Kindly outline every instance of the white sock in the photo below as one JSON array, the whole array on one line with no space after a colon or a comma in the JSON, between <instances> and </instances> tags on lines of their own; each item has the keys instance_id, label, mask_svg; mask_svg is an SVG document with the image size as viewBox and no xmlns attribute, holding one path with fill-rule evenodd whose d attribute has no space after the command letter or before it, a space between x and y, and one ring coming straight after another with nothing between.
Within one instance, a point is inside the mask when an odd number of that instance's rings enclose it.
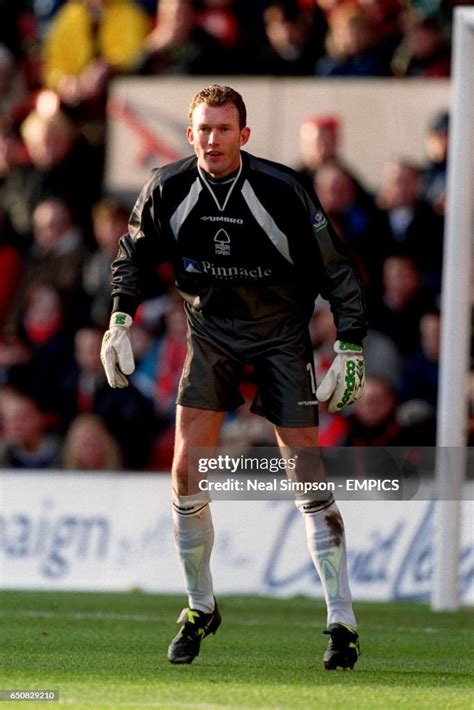
<instances>
[{"instance_id":1,"label":"white sock","mask_svg":"<svg viewBox=\"0 0 474 710\"><path fill-rule=\"evenodd\" d=\"M189 496L176 496L173 500L173 529L176 549L183 565L185 577L189 608L195 609L208 613L213 611L215 605L212 578L210 570L210 558L214 540L214 533L211 513L208 501L203 499L202 493Z\"/></svg>"},{"instance_id":2,"label":"white sock","mask_svg":"<svg viewBox=\"0 0 474 710\"><path fill-rule=\"evenodd\" d=\"M296 505L303 514L309 551L320 578L327 607L327 624L341 622L355 628L356 622L352 606L352 601L348 579L346 550L344 528L342 518L335 502L326 507L320 508L324 504L309 505L297 500Z\"/></svg>"}]
</instances>

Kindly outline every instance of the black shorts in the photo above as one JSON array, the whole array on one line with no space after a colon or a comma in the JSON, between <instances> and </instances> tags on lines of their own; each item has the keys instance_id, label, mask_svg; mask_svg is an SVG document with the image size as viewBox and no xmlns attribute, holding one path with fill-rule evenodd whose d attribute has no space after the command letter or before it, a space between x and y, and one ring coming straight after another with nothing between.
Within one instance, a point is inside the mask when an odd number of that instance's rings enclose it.
<instances>
[{"instance_id":1,"label":"black shorts","mask_svg":"<svg viewBox=\"0 0 474 710\"><path fill-rule=\"evenodd\" d=\"M298 318L281 313L266 315L259 319L247 320L238 318L210 317L188 308L188 351L180 382L177 403L181 405L216 411L231 411L245 402L238 388L246 364L253 365L257 384L257 394L250 408L252 412L263 416L276 425L292 427L318 426L318 411L312 349L307 328Z\"/></svg>"}]
</instances>

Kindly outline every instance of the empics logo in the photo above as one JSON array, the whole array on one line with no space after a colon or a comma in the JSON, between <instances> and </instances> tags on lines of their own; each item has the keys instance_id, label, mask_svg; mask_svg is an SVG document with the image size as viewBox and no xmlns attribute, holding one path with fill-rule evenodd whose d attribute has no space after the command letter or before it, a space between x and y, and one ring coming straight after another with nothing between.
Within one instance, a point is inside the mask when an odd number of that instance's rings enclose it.
<instances>
[{"instance_id":1,"label":"empics logo","mask_svg":"<svg viewBox=\"0 0 474 710\"><path fill-rule=\"evenodd\" d=\"M193 260L183 257L183 263L185 271L189 273L202 273L198 262L194 260Z\"/></svg>"},{"instance_id":2,"label":"empics logo","mask_svg":"<svg viewBox=\"0 0 474 710\"><path fill-rule=\"evenodd\" d=\"M215 254L222 256L230 256L230 242L231 242L229 234L222 228L218 230L218 231L214 237L215 250Z\"/></svg>"}]
</instances>

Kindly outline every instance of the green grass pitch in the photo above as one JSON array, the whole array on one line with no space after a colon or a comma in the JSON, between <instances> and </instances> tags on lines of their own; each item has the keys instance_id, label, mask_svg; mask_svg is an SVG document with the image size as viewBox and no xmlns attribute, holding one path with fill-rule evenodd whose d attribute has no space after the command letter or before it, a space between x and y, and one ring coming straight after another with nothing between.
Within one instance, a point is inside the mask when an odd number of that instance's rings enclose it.
<instances>
[{"instance_id":1,"label":"green grass pitch","mask_svg":"<svg viewBox=\"0 0 474 710\"><path fill-rule=\"evenodd\" d=\"M207 709L230 708L237 710L272 708L332 709L337 708L391 710L397 708L464 708L474 707L473 634L474 611L468 608L456 613L432 613L426 605L391 603L356 603L361 634L362 655L354 671L323 671L321 658L328 638L322 634L326 617L322 601L303 598L284 600L256 597L223 597L219 600L224 622L217 634L204 640L200 655L191 666L172 666L166 659L166 647L178 628L174 622L185 598L139 594L23 592L5 591L0 592L0 689L58 689L60 694L60 705L91 710L113 708ZM4 702L0 708L55 708L57 703Z\"/></svg>"}]
</instances>

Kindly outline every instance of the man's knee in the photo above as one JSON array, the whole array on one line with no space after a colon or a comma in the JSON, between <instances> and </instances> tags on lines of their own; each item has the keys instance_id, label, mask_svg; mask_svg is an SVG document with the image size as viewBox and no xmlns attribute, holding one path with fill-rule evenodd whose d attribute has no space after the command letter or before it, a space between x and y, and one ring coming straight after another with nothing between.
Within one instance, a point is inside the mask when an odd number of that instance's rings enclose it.
<instances>
[{"instance_id":1,"label":"man's knee","mask_svg":"<svg viewBox=\"0 0 474 710\"><path fill-rule=\"evenodd\" d=\"M204 477L199 472L193 459L192 448L216 447L219 441L220 430L225 413L208 410L204 410L178 405L177 416L174 454L172 468L173 489L177 495L193 495L199 493L199 482Z\"/></svg>"},{"instance_id":2,"label":"man's knee","mask_svg":"<svg viewBox=\"0 0 474 710\"><path fill-rule=\"evenodd\" d=\"M318 427L285 427L275 426L275 431L279 445L285 447L307 448L317 447L318 431Z\"/></svg>"}]
</instances>

